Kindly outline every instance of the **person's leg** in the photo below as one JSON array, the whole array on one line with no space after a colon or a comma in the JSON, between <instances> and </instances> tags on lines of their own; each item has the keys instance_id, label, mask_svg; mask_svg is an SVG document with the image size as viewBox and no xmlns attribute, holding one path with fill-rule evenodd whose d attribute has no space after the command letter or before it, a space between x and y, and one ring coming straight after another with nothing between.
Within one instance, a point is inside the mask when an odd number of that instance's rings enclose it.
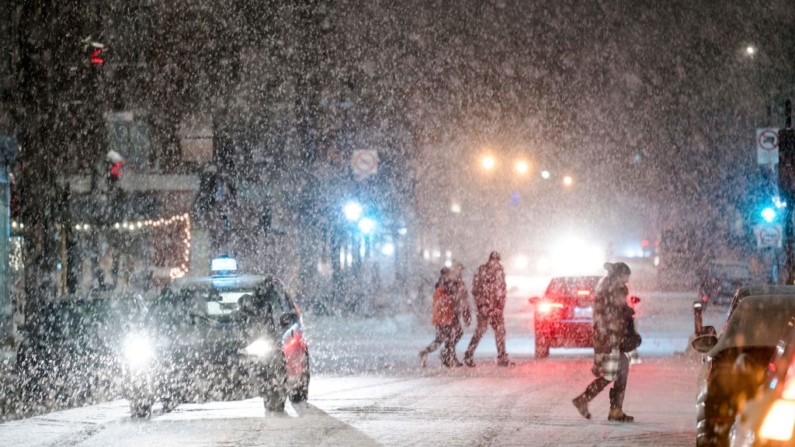
<instances>
[{"instance_id":1,"label":"person's leg","mask_svg":"<svg viewBox=\"0 0 795 447\"><path fill-rule=\"evenodd\" d=\"M498 356L498 363L505 364L509 363L505 342L506 335L504 317L501 312L492 316L490 321L495 333Z\"/></svg>"},{"instance_id":2,"label":"person's leg","mask_svg":"<svg viewBox=\"0 0 795 447\"><path fill-rule=\"evenodd\" d=\"M489 322L489 317L478 313L477 318L477 326L470 342L464 356L465 362L470 366L474 366L473 360L474 352L478 345L480 340L485 332L488 326Z\"/></svg>"},{"instance_id":3,"label":"person's leg","mask_svg":"<svg viewBox=\"0 0 795 447\"><path fill-rule=\"evenodd\" d=\"M571 401L580 413L585 419L591 419L591 414L588 410L588 403L610 384L610 381L602 377L598 377L586 387L584 392Z\"/></svg>"},{"instance_id":4,"label":"person's leg","mask_svg":"<svg viewBox=\"0 0 795 447\"><path fill-rule=\"evenodd\" d=\"M628 377L630 362L628 356L623 353L620 355L618 374L614 385L610 390L610 402L611 406L608 418L609 420L622 422L632 422L634 418L624 413L622 408Z\"/></svg>"},{"instance_id":5,"label":"person's leg","mask_svg":"<svg viewBox=\"0 0 795 447\"><path fill-rule=\"evenodd\" d=\"M459 341L463 333L460 322L456 321L449 327L449 331L447 339L445 343L445 360L447 366L461 366L462 364L458 361L457 356L455 351L457 342Z\"/></svg>"},{"instance_id":6,"label":"person's leg","mask_svg":"<svg viewBox=\"0 0 795 447\"><path fill-rule=\"evenodd\" d=\"M443 340L443 334L441 328L441 326L437 325L435 339L423 350L419 352L420 363L423 368L424 366L425 368L428 354L438 349Z\"/></svg>"}]
</instances>

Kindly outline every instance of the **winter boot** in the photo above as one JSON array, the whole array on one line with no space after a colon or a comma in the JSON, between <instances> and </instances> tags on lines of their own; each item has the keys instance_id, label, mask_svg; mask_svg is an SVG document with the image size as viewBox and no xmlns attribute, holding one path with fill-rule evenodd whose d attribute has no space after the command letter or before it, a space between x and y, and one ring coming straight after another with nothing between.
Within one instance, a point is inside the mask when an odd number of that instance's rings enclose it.
<instances>
[{"instance_id":1,"label":"winter boot","mask_svg":"<svg viewBox=\"0 0 795 447\"><path fill-rule=\"evenodd\" d=\"M572 400L572 402L582 416L587 419L591 419L591 415L588 409L587 404L589 400L585 394L583 394Z\"/></svg>"},{"instance_id":2,"label":"winter boot","mask_svg":"<svg viewBox=\"0 0 795 447\"><path fill-rule=\"evenodd\" d=\"M469 367L476 367L476 365L474 362L472 357L465 357L464 360L464 364Z\"/></svg>"},{"instance_id":3,"label":"winter boot","mask_svg":"<svg viewBox=\"0 0 795 447\"><path fill-rule=\"evenodd\" d=\"M424 368L426 367L428 352L424 350L419 352L419 356L421 367Z\"/></svg>"},{"instance_id":4,"label":"winter boot","mask_svg":"<svg viewBox=\"0 0 795 447\"><path fill-rule=\"evenodd\" d=\"M623 392L620 393L615 390L615 388L610 388L610 401L611 405L610 410L608 417L608 421L623 422L633 422L635 418L624 413L622 409L623 399Z\"/></svg>"}]
</instances>

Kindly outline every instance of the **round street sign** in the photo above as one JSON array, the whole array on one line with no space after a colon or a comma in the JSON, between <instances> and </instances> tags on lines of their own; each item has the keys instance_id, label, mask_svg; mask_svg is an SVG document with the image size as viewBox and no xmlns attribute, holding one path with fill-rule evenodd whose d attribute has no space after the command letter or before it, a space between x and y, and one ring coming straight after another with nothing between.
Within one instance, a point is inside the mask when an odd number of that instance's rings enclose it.
<instances>
[{"instance_id":1,"label":"round street sign","mask_svg":"<svg viewBox=\"0 0 795 447\"><path fill-rule=\"evenodd\" d=\"M783 233L781 225L774 225L769 224L756 226L754 230L757 240L758 248L770 248L781 247Z\"/></svg>"},{"instance_id":2,"label":"round street sign","mask_svg":"<svg viewBox=\"0 0 795 447\"><path fill-rule=\"evenodd\" d=\"M354 151L351 160L351 164L353 171L356 176L366 176L374 174L377 172L378 160L378 156L377 151L371 150L361 150L359 151Z\"/></svg>"},{"instance_id":3,"label":"round street sign","mask_svg":"<svg viewBox=\"0 0 795 447\"><path fill-rule=\"evenodd\" d=\"M763 150L770 151L775 150L778 146L778 133L771 129L765 129L758 133L757 143L758 147Z\"/></svg>"}]
</instances>

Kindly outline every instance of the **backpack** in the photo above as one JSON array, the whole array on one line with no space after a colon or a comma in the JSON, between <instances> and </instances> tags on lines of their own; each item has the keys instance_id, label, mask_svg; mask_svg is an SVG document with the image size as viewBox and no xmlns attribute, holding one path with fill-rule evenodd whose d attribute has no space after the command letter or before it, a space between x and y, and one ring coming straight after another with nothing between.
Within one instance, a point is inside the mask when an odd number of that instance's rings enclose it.
<instances>
[{"instance_id":1,"label":"backpack","mask_svg":"<svg viewBox=\"0 0 795 447\"><path fill-rule=\"evenodd\" d=\"M432 307L432 323L435 325L448 325L452 324L455 315L453 299L452 295L446 292L443 285L439 285L434 293Z\"/></svg>"}]
</instances>

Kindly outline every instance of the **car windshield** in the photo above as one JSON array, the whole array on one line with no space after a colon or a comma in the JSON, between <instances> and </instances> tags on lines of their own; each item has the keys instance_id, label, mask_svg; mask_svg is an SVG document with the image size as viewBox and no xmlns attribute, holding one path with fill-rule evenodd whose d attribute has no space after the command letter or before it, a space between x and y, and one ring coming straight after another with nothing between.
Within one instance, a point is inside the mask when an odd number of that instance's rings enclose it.
<instances>
[{"instance_id":1,"label":"car windshield","mask_svg":"<svg viewBox=\"0 0 795 447\"><path fill-rule=\"evenodd\" d=\"M544 295L548 296L563 297L590 296L593 292L600 278L598 277L568 277L564 278L556 278L552 279Z\"/></svg>"},{"instance_id":2,"label":"car windshield","mask_svg":"<svg viewBox=\"0 0 795 447\"><path fill-rule=\"evenodd\" d=\"M787 329L787 323L795 313L795 297L774 296L770 297L748 297L741 302L729 321L725 330L714 350L718 351L730 348L740 348L765 346L774 347L784 334Z\"/></svg>"},{"instance_id":3,"label":"car windshield","mask_svg":"<svg viewBox=\"0 0 795 447\"><path fill-rule=\"evenodd\" d=\"M175 292L167 290L162 294L153 311L161 319L172 321L189 319L207 323L239 321L247 314L256 315L271 315L272 321L272 294L262 294L259 289L253 287L230 289L202 288L187 287Z\"/></svg>"}]
</instances>

